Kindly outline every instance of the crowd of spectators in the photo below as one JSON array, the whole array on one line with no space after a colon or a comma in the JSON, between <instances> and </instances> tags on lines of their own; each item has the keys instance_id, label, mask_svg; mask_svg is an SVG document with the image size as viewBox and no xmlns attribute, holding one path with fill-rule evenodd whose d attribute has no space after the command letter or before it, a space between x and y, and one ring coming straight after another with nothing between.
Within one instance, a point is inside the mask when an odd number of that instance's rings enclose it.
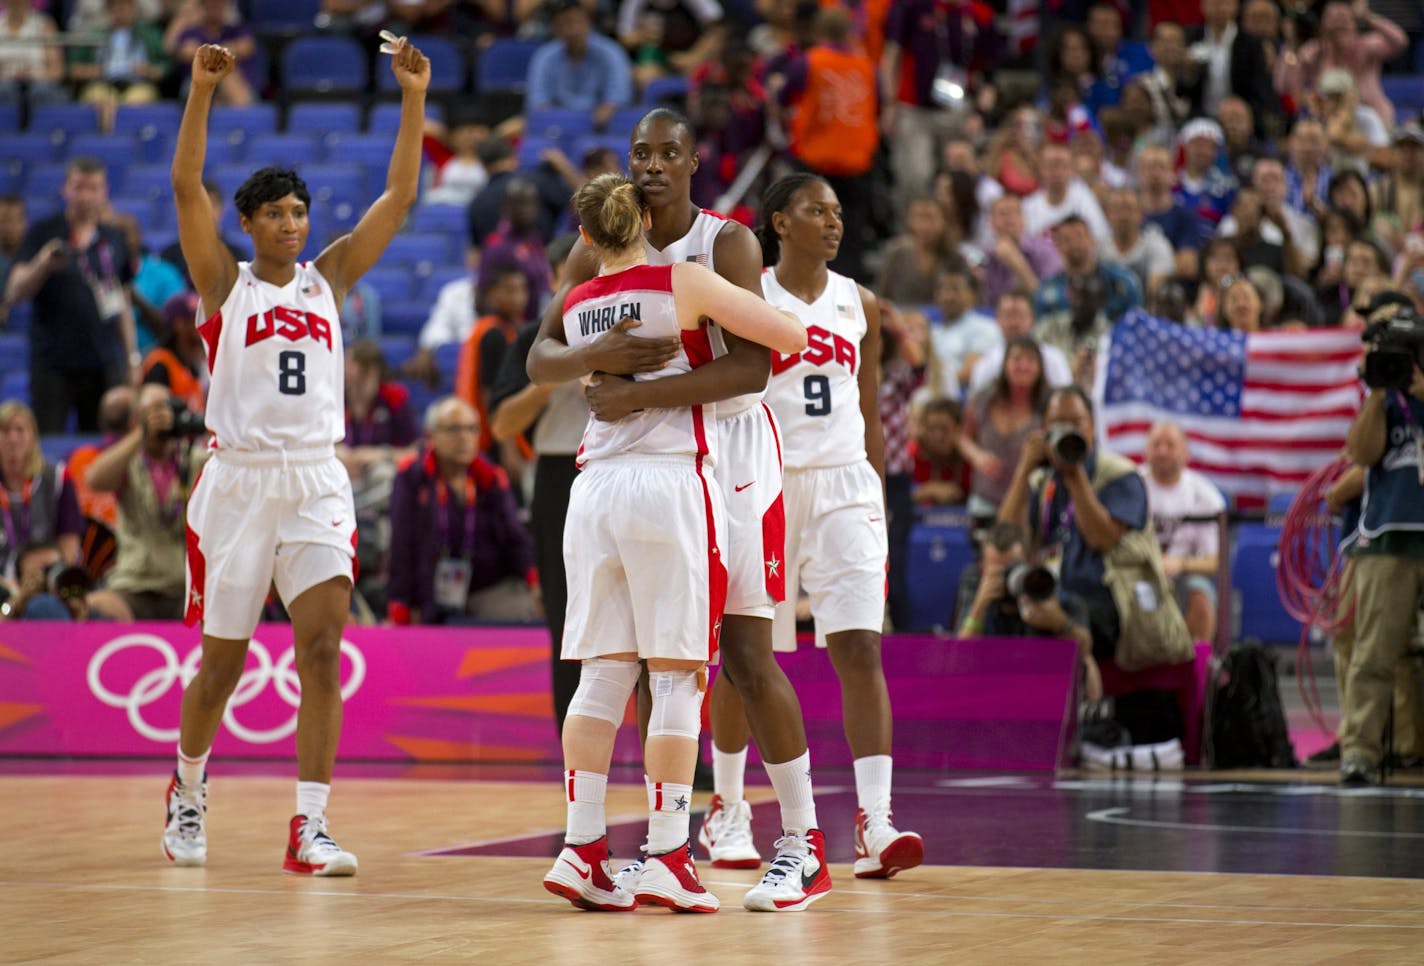
<instances>
[{"instance_id":1,"label":"crowd of spectators","mask_svg":"<svg viewBox=\"0 0 1424 966\"><path fill-rule=\"evenodd\" d=\"M1096 350L1126 311L1139 306L1183 324L1249 331L1363 324L1360 306L1382 288L1399 288L1424 311L1424 126L1386 96L1382 69L1407 63L1417 7L1342 0L1079 0L1050 5L947 0L740 0L574 0L495 2L323 0L312 29L369 38L379 29L447 35L473 61L502 38L534 38L522 109L502 117L478 97L455 97L426 130L426 205L464 210L464 273L431 297L415 355L390 368L382 360L380 297L367 285L348 298L348 462L362 515L362 586L372 619L424 621L538 612L538 531L540 461L569 459L568 430L584 417L577 402L517 382L527 332L553 293L572 227L567 200L584 179L621 166L619 122L661 78L681 77L699 145L693 199L710 207L738 184L731 215L751 218L760 184L792 168L828 177L847 211L838 268L874 286L885 313L881 397L892 521L891 618L902 622L907 524L916 504L962 504L983 525L995 519L1052 389L1093 386ZM100 399L110 386L147 384L88 471L87 491L117 496L118 553L107 583L136 614L171 602L174 584L132 578L142 567L176 567L171 515L193 472L167 428L175 399L200 412L206 371L181 251L151 251L109 202L102 163L71 159L59 200L0 196L0 310L31 300L29 390L35 433L100 432ZM0 23L0 102L33 107L73 97L96 104L106 126L125 105L180 95L193 49L207 41L227 44L241 63L218 96L235 107L282 95L265 28L231 0L108 0L50 4L5 0ZM15 590L25 548L54 543L64 562L79 562L78 539L93 521L74 507L74 476L4 456L4 575ZM530 152L534 120L559 110L579 111L608 140L574 153L567 139ZM1170 495L1189 457L1184 438L1165 427L1147 476ZM1195 574L1216 551L1162 532L1167 557ZM16 516L11 506L52 477L54 508ZM445 534L425 560L404 526ZM455 397L420 411L437 384ZM24 407L4 410L10 423L30 425ZM160 541L139 558L124 543ZM213 186L214 218L223 221L223 194ZM439 589L463 575L465 595ZM1205 606L1183 596L1189 619ZM459 525L472 507L478 528Z\"/></svg>"}]
</instances>

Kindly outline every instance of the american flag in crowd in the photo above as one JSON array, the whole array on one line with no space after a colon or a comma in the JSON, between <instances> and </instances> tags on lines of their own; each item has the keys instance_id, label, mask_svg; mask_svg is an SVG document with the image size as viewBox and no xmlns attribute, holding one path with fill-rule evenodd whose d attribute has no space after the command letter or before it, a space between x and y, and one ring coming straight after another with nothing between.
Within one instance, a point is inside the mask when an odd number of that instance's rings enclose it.
<instances>
[{"instance_id":1,"label":"american flag in crowd","mask_svg":"<svg viewBox=\"0 0 1424 966\"><path fill-rule=\"evenodd\" d=\"M1144 458L1148 433L1154 421L1168 419L1181 425L1190 441L1190 465L1210 478L1241 509L1262 508L1272 494L1297 490L1312 473L1340 455L1351 422L1364 396L1357 372L1363 351L1359 333L1340 329L1293 332L1246 333L1183 326L1134 310L1123 317L1100 352L1094 396L1099 432L1109 449L1140 462Z\"/></svg>"}]
</instances>

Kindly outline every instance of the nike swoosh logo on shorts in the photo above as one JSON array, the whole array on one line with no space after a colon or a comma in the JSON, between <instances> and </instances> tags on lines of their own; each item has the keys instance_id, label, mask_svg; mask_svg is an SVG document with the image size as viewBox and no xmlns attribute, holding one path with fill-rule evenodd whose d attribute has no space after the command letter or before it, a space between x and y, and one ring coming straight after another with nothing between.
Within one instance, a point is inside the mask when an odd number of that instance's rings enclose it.
<instances>
[{"instance_id":1,"label":"nike swoosh logo on shorts","mask_svg":"<svg viewBox=\"0 0 1424 966\"><path fill-rule=\"evenodd\" d=\"M748 483L740 485L734 486L734 491L739 493L751 486L755 484L755 480Z\"/></svg>"},{"instance_id":2,"label":"nike swoosh logo on shorts","mask_svg":"<svg viewBox=\"0 0 1424 966\"><path fill-rule=\"evenodd\" d=\"M337 527L341 526L344 521L341 519L337 519L332 521L332 526Z\"/></svg>"},{"instance_id":3,"label":"nike swoosh logo on shorts","mask_svg":"<svg viewBox=\"0 0 1424 966\"><path fill-rule=\"evenodd\" d=\"M571 866L580 877L584 879L589 879L591 874L591 867L585 866L581 867L568 859L561 860Z\"/></svg>"}]
</instances>

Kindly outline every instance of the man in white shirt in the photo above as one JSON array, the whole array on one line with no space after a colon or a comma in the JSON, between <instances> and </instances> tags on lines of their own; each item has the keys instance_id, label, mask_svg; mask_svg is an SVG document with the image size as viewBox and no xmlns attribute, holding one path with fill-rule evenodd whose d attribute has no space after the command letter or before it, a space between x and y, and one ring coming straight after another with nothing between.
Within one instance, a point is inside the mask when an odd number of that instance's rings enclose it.
<instances>
[{"instance_id":1,"label":"man in white shirt","mask_svg":"<svg viewBox=\"0 0 1424 966\"><path fill-rule=\"evenodd\" d=\"M978 282L973 272L962 259L956 259L951 266L941 271L936 284L936 303L944 319L931 326L930 343L939 372L938 381L939 394L956 400L961 397L961 388L968 380L974 365L980 356L1002 344L999 328L992 319L977 310Z\"/></svg>"},{"instance_id":2,"label":"man in white shirt","mask_svg":"<svg viewBox=\"0 0 1424 966\"><path fill-rule=\"evenodd\" d=\"M995 319L1003 339L996 347L986 350L974 364L965 395L971 396L997 378L1001 370L1007 344L1018 338L1032 334L1034 319L1032 307L1032 297L1027 289L1017 288L1002 293L997 300ZM1073 381L1070 364L1061 349L1052 345L1040 344L1045 378L1050 387L1066 386Z\"/></svg>"},{"instance_id":3,"label":"man in white shirt","mask_svg":"<svg viewBox=\"0 0 1424 966\"><path fill-rule=\"evenodd\" d=\"M1188 468L1189 455L1186 437L1179 425L1166 421L1156 423L1149 432L1145 466L1139 468L1147 490L1149 510L1154 520L1166 574L1174 581L1192 639L1213 641L1216 629L1218 560L1219 546L1217 523L1182 523L1185 518L1214 516L1226 509L1222 494L1205 476Z\"/></svg>"},{"instance_id":4,"label":"man in white shirt","mask_svg":"<svg viewBox=\"0 0 1424 966\"><path fill-rule=\"evenodd\" d=\"M1070 148L1066 145L1047 141L1040 149L1040 188L1025 199L1023 206L1024 221L1028 236L1036 236L1057 225L1066 217L1076 214L1088 225L1094 238L1105 238L1109 232L1109 226L1098 200L1090 188L1074 175Z\"/></svg>"},{"instance_id":5,"label":"man in white shirt","mask_svg":"<svg viewBox=\"0 0 1424 966\"><path fill-rule=\"evenodd\" d=\"M1144 292L1154 291L1159 283L1172 275L1174 267L1174 255L1172 247L1155 223L1144 224L1142 206L1136 190L1131 188L1117 188L1109 191L1106 203L1106 213L1111 233L1099 242L1100 255L1103 260L1121 265L1136 274Z\"/></svg>"}]
</instances>

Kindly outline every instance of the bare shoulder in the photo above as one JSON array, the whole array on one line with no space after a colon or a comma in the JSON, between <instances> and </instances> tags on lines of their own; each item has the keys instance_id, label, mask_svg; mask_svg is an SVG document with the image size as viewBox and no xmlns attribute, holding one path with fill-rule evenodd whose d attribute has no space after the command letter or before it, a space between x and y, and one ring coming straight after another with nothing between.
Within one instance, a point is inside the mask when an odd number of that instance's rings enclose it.
<instances>
[{"instance_id":1,"label":"bare shoulder","mask_svg":"<svg viewBox=\"0 0 1424 966\"><path fill-rule=\"evenodd\" d=\"M873 319L878 322L879 316L879 309L878 300L874 293L863 284L856 283L863 309L868 320Z\"/></svg>"},{"instance_id":2,"label":"bare shoulder","mask_svg":"<svg viewBox=\"0 0 1424 966\"><path fill-rule=\"evenodd\" d=\"M720 258L724 250L731 252L754 251L760 258L760 246L754 233L743 224L728 217L720 228L714 242L714 250Z\"/></svg>"},{"instance_id":3,"label":"bare shoulder","mask_svg":"<svg viewBox=\"0 0 1424 966\"><path fill-rule=\"evenodd\" d=\"M598 273L600 265L597 255L593 248L579 238L575 243L565 261L564 278L565 283L572 287L594 278Z\"/></svg>"}]
</instances>

